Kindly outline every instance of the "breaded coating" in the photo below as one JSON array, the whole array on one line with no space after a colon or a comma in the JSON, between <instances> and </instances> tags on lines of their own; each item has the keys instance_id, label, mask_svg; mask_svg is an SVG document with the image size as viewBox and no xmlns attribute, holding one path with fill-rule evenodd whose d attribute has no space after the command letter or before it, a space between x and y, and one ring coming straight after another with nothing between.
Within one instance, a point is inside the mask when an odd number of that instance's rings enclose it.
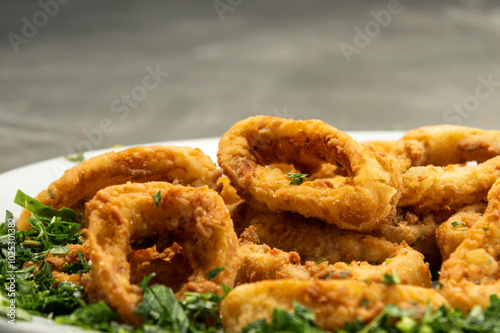
<instances>
[{"instance_id":1,"label":"breaded coating","mask_svg":"<svg viewBox=\"0 0 500 333\"><path fill-rule=\"evenodd\" d=\"M391 220L384 223L378 228L370 233L371 236L382 237L391 242L401 244L403 241L414 249L422 253L427 261L436 267L439 267L442 261L440 253L436 243L436 231L443 218L435 214L429 213L425 214L421 217L405 209L398 209L397 215Z\"/></svg>"},{"instance_id":2,"label":"breaded coating","mask_svg":"<svg viewBox=\"0 0 500 333\"><path fill-rule=\"evenodd\" d=\"M500 131L490 131L469 127L444 124L440 125L425 126L410 130L401 139L397 141L393 153L398 156L402 156L408 158L408 166L423 166L428 165L441 166L445 166L449 164L459 164L471 161L483 162L495 156L500 154Z\"/></svg>"},{"instance_id":3,"label":"breaded coating","mask_svg":"<svg viewBox=\"0 0 500 333\"><path fill-rule=\"evenodd\" d=\"M495 182L488 194L488 203L485 212L473 225L468 231L465 239L442 265L440 275L440 292L450 303L453 307L457 307L466 312L478 305L485 309L490 303L490 296L493 294L500 295L500 289L500 179Z\"/></svg>"},{"instance_id":4,"label":"breaded coating","mask_svg":"<svg viewBox=\"0 0 500 333\"><path fill-rule=\"evenodd\" d=\"M488 192L497 178L500 178L500 156L496 156L488 160L477 165L464 165L452 164L445 167L433 166L410 167L403 175L403 189L401 198L397 205L400 207L412 207L418 212L427 212L443 210L454 212L462 207L463 205L480 201L485 201Z\"/></svg>"},{"instance_id":5,"label":"breaded coating","mask_svg":"<svg viewBox=\"0 0 500 333\"><path fill-rule=\"evenodd\" d=\"M395 206L400 196L401 184L401 175L389 160L372 149L362 145L345 133L319 120L287 120L279 117L255 116L238 122L225 133L219 142L218 159L219 164L229 178L241 197L253 205L264 207L273 212L289 211L298 213L306 217L315 217L341 228L350 230L367 231L375 229L386 219L395 215ZM303 174L312 174L321 169L323 164L338 165L345 169L346 175L340 185L331 184L328 179L306 180L299 184L290 182L290 177L279 168L267 167L275 163L284 163L292 165Z\"/></svg>"},{"instance_id":6,"label":"breaded coating","mask_svg":"<svg viewBox=\"0 0 500 333\"><path fill-rule=\"evenodd\" d=\"M248 238L263 244L286 251L293 251L298 252L303 262L325 259L330 263L363 261L381 264L388 258L392 258L399 250L401 245L405 240L394 242L387 239L353 231L339 229L312 218L305 218L297 214L287 213L271 214L261 214L252 219L250 224L253 228ZM409 249L414 259L413 264L418 264L413 268L409 265L406 269L415 269L425 276L428 269L427 264L423 265L423 254ZM434 238L434 233L427 236ZM438 251L437 246L433 246Z\"/></svg>"},{"instance_id":7,"label":"breaded coating","mask_svg":"<svg viewBox=\"0 0 500 333\"><path fill-rule=\"evenodd\" d=\"M387 257L382 259L378 264L364 261L358 261L329 263L328 261L307 261L302 266L300 255L295 252L286 252L275 248L273 249L264 244L260 245L248 243L243 243L240 248L244 263L240 267L235 284L249 283L269 279L300 279L304 280L317 279L349 279L368 282L384 282L388 275L394 276L395 273L402 283L427 287L431 287L431 275L427 264L423 259L423 255L404 244L394 246L394 250L387 253Z\"/></svg>"},{"instance_id":8,"label":"breaded coating","mask_svg":"<svg viewBox=\"0 0 500 333\"><path fill-rule=\"evenodd\" d=\"M228 333L237 333L250 323L259 320L264 319L270 322L275 308L293 311L293 303L296 301L312 310L315 315L315 321L320 328L329 331L336 331L343 328L346 322L353 322L357 319L365 324L379 314L386 305L392 304L407 310L412 310L416 318L422 317L429 305L433 309L449 304L439 293L432 289L407 285L389 285L377 283L368 283L351 280L315 280L311 281L287 279L281 280L270 280L236 286L221 303L221 311L224 331Z\"/></svg>"},{"instance_id":9,"label":"breaded coating","mask_svg":"<svg viewBox=\"0 0 500 333\"><path fill-rule=\"evenodd\" d=\"M165 181L178 183L183 185L198 186L206 185L214 189L216 183L222 172L207 155L199 149L185 147L154 145L128 148L117 152L110 152L99 155L84 161L69 169L57 180L51 183L46 190L39 193L35 199L55 209L65 207L84 212L83 204L93 197L99 190L111 185L116 185L131 182ZM27 230L32 228L27 221L31 212L24 210L18 219L17 226L19 230ZM82 224L86 227L87 219L83 218Z\"/></svg>"},{"instance_id":10,"label":"breaded coating","mask_svg":"<svg viewBox=\"0 0 500 333\"><path fill-rule=\"evenodd\" d=\"M99 191L92 200L87 203L86 208L90 220L89 229L90 255L92 262L90 273L91 281L85 288L92 302L103 300L127 323L135 325L140 324L142 317L134 312L135 307L142 301L142 292L139 286L130 282L130 263L128 258L132 250L132 244L137 244L149 237L160 236L169 236L182 247L183 254L187 259L192 273L176 295L180 298L185 291L220 291L219 284L233 285L237 269L241 262L237 251L239 244L227 209L222 198L214 191L205 186L196 188L162 182L151 182L110 186ZM207 280L207 272L220 267L226 267L212 280Z\"/></svg>"},{"instance_id":11,"label":"breaded coating","mask_svg":"<svg viewBox=\"0 0 500 333\"><path fill-rule=\"evenodd\" d=\"M469 230L482 215L486 208L486 202L478 202L476 203L466 205L454 214L446 221L439 226L436 231L436 239L443 261L448 259L450 256L463 241L467 236Z\"/></svg>"}]
</instances>

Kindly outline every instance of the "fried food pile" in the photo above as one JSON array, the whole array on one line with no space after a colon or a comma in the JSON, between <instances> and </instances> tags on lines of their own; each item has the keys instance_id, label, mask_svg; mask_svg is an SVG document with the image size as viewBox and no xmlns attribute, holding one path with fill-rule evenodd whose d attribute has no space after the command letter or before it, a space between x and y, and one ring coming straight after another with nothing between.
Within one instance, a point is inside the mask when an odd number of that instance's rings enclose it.
<instances>
[{"instance_id":1,"label":"fried food pile","mask_svg":"<svg viewBox=\"0 0 500 333\"><path fill-rule=\"evenodd\" d=\"M262 319L271 320L274 309L292 310L296 301L311 309L320 328L329 331L341 330L347 322L369 322L389 303L411 311L418 320L429 307L436 309L444 304L467 312L477 305L488 307L490 294L500 294L500 133L461 126L441 125L423 127L408 131L400 140L381 142L358 142L345 133L319 120L294 120L265 116L256 116L239 121L222 136L217 154L218 166L200 150L187 147L161 146L135 147L94 157L75 166L35 198L55 208L68 207L80 212L88 241L64 255L50 255L55 279L72 281L84 286L91 302L104 301L121 316L123 322L136 326L141 324L141 317L133 311L143 297L139 282L151 272L157 273L149 282L170 286L180 300L187 291L222 293L222 284L233 288L220 304L225 332L239 332L250 323ZM76 259L76 249L92 262L91 271L77 276L61 272L58 268ZM17 223L20 230L30 229L29 212L24 211ZM433 288L430 265L439 271L438 287ZM207 276L222 267L214 277Z\"/></svg>"}]
</instances>

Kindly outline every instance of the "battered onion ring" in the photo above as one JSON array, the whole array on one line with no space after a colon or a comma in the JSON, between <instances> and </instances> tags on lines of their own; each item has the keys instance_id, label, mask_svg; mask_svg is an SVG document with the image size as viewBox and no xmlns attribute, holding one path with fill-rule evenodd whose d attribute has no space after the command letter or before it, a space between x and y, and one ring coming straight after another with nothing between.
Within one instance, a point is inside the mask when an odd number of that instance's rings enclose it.
<instances>
[{"instance_id":1,"label":"battered onion ring","mask_svg":"<svg viewBox=\"0 0 500 333\"><path fill-rule=\"evenodd\" d=\"M489 131L471 127L451 125L435 125L433 126L425 126L408 131L401 139L397 141L394 150L395 155L408 157L409 162L409 166L422 166L426 165L445 166L449 164L457 164L472 161L483 162L495 156L500 154L500 131Z\"/></svg>"},{"instance_id":2,"label":"battered onion ring","mask_svg":"<svg viewBox=\"0 0 500 333\"><path fill-rule=\"evenodd\" d=\"M403 284L408 284L425 287L431 287L431 276L428 265L424 261L423 255L404 244L395 247L394 251L390 253L378 264L356 261L348 263L340 262L335 263L307 261L304 265L299 264L301 260L298 253L282 251L278 249L272 249L268 246L248 243L243 243L239 249L243 257L243 263L239 269L235 284L249 283L269 279L300 279L304 280L317 279L350 279L367 282L384 282L386 275L392 275L397 274Z\"/></svg>"},{"instance_id":3,"label":"battered onion ring","mask_svg":"<svg viewBox=\"0 0 500 333\"><path fill-rule=\"evenodd\" d=\"M207 185L213 189L222 171L217 168L213 161L200 150L187 147L153 145L128 148L118 152L111 152L102 154L84 161L69 169L57 180L50 184L47 189L38 194L35 198L39 201L56 209L66 207L79 210L82 205L92 198L97 191L107 186L122 184L129 181L134 182L160 181L177 182L183 185L199 186ZM27 230L32 228L27 221L30 215L29 210L24 210L18 219L17 226L19 230ZM85 226L86 220L81 223Z\"/></svg>"},{"instance_id":4,"label":"battered onion ring","mask_svg":"<svg viewBox=\"0 0 500 333\"><path fill-rule=\"evenodd\" d=\"M91 250L92 267L90 271L91 282L85 287L91 301L103 300L113 308L126 323L136 325L140 323L142 317L133 311L142 299L142 292L139 286L130 283L130 264L127 257L131 252L131 243L138 243L144 238L159 235L171 234L176 242L182 247L183 254L187 259L193 272L188 281L176 294L179 298L186 291L194 290L206 292L210 290L217 290L222 283L232 286L236 275L236 269L241 260L237 253L238 241L233 229L229 213L221 197L214 191L205 186L196 188L170 184L165 182L152 182L111 186L99 191L92 200L87 203L86 210L90 220L89 229L89 239ZM207 281L207 272L219 267L226 267L211 281ZM153 196L160 191L161 199L157 207Z\"/></svg>"},{"instance_id":5,"label":"battered onion ring","mask_svg":"<svg viewBox=\"0 0 500 333\"><path fill-rule=\"evenodd\" d=\"M363 231L372 230L395 213L395 206L400 196L401 176L388 160L373 150L362 145L343 132L319 120L297 121L265 116L256 116L240 121L224 134L219 143L218 162L237 190L239 195L253 205L265 207L274 212L289 211L296 212L307 217L315 217L344 229ZM292 164L303 173L311 174L320 169L323 164L341 164L348 174L341 186L332 189L325 180L306 181L299 185L290 184L290 180L280 169L265 167L274 163L283 163Z\"/></svg>"},{"instance_id":6,"label":"battered onion ring","mask_svg":"<svg viewBox=\"0 0 500 333\"><path fill-rule=\"evenodd\" d=\"M343 328L346 322L353 322L357 319L365 324L377 316L383 309L385 305L392 304L407 310L413 310L415 317L422 317L429 305L433 310L449 303L437 292L433 289L407 285L389 285L374 283L368 283L351 280L342 280L310 281L285 279L283 280L271 280L241 285L233 289L221 303L221 310L224 332L233 333L239 332L250 323L258 320L265 319L270 322L275 308L279 308L289 311L293 311L293 302L297 301L312 310L315 315L315 322L321 328L328 331L337 331Z\"/></svg>"},{"instance_id":7,"label":"battered onion ring","mask_svg":"<svg viewBox=\"0 0 500 333\"><path fill-rule=\"evenodd\" d=\"M416 211L423 212L446 210L453 212L459 209L465 204L486 200L487 193L497 178L500 178L500 156L497 156L477 165L449 165L445 167L430 166L412 167L407 170L403 175L403 189L401 198L397 205L400 207L412 206Z\"/></svg>"},{"instance_id":8,"label":"battered onion ring","mask_svg":"<svg viewBox=\"0 0 500 333\"><path fill-rule=\"evenodd\" d=\"M439 226L436 231L436 240L443 260L447 260L450 256L463 241L467 236L468 231L481 216L484 212L486 207L486 202L479 202L471 204L465 206L454 214L446 221Z\"/></svg>"},{"instance_id":9,"label":"battered onion ring","mask_svg":"<svg viewBox=\"0 0 500 333\"><path fill-rule=\"evenodd\" d=\"M457 307L465 312L478 305L485 309L490 303L490 296L493 294L500 295L500 282L499 278L500 268L500 178L488 193L488 204L484 213L469 230L465 239L442 265L440 276L441 294L449 301L452 306Z\"/></svg>"}]
</instances>

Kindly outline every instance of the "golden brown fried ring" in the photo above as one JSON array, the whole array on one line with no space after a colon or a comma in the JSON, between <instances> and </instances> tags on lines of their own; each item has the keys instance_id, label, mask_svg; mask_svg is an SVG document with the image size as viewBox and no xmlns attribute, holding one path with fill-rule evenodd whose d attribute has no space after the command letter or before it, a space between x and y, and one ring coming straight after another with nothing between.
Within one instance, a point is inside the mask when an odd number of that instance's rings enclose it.
<instances>
[{"instance_id":1,"label":"golden brown fried ring","mask_svg":"<svg viewBox=\"0 0 500 333\"><path fill-rule=\"evenodd\" d=\"M152 182L111 186L101 190L86 205L87 213L90 219L89 232L92 266L90 273L92 279L86 289L92 301L104 300L118 313L125 322L132 324L141 323L141 317L134 313L134 309L142 299L141 287L130 282L130 264L127 258L132 251L131 244L140 243L143 239L157 235L171 235L176 243L180 245L193 273L188 280L176 295L180 296L187 290L217 290L219 284L223 283L231 286L235 279L237 267L241 261L237 253L238 241L233 229L229 213L221 197L214 191L205 186L194 188L162 182ZM207 280L207 272L225 266L212 282ZM157 206L154 197L158 192L162 196Z\"/></svg>"},{"instance_id":2,"label":"golden brown fried ring","mask_svg":"<svg viewBox=\"0 0 500 333\"><path fill-rule=\"evenodd\" d=\"M409 168L403 175L403 190L401 198L397 205L400 207L406 207L410 206L423 213L432 211L447 210L453 212L461 208L463 205L479 201L485 201L489 190L498 177L500 179L500 155L477 165L449 165L445 167L428 166L414 167Z\"/></svg>"},{"instance_id":3,"label":"golden brown fried ring","mask_svg":"<svg viewBox=\"0 0 500 333\"><path fill-rule=\"evenodd\" d=\"M231 185L229 179L225 176L223 176L218 179L216 187L217 192L222 196L226 205L231 206L237 204L242 201L241 197L239 197L237 193L235 188Z\"/></svg>"},{"instance_id":4,"label":"golden brown fried ring","mask_svg":"<svg viewBox=\"0 0 500 333\"><path fill-rule=\"evenodd\" d=\"M421 218L410 211L398 209L398 214L390 221L385 222L378 228L369 234L376 237L382 237L391 242L396 243L400 243L405 242L414 249L424 255L426 261L438 267L442 261L440 253L436 243L436 230L441 223L443 218L434 214L424 214Z\"/></svg>"},{"instance_id":5,"label":"golden brown fried ring","mask_svg":"<svg viewBox=\"0 0 500 333\"><path fill-rule=\"evenodd\" d=\"M233 223L235 231L238 236L239 237L251 223L252 219L263 213L250 206L246 201L242 200L235 204L228 206Z\"/></svg>"},{"instance_id":6,"label":"golden brown fried ring","mask_svg":"<svg viewBox=\"0 0 500 333\"><path fill-rule=\"evenodd\" d=\"M310 281L286 279L283 280L271 280L241 285L233 289L221 303L221 312L224 331L230 333L239 332L250 323L259 320L264 319L270 322L275 308L293 312L293 303L296 301L311 309L315 315L315 321L320 328L329 331L337 331L343 328L346 322L353 323L356 319L366 324L380 313L387 304L395 305L407 310L413 310L415 318L421 318L429 305L433 310L449 303L437 292L433 289L407 285L388 285L376 283L368 283L351 280L342 280Z\"/></svg>"},{"instance_id":7,"label":"golden brown fried ring","mask_svg":"<svg viewBox=\"0 0 500 333\"><path fill-rule=\"evenodd\" d=\"M453 307L457 307L466 312L478 305L485 309L490 303L490 296L493 294L500 295L500 289L500 181L498 179L488 194L488 205L483 215L473 225L469 230L464 240L443 264L440 273L440 292L450 303Z\"/></svg>"},{"instance_id":8,"label":"golden brown fried ring","mask_svg":"<svg viewBox=\"0 0 500 333\"><path fill-rule=\"evenodd\" d=\"M483 162L495 156L500 154L500 131L488 131L471 127L451 125L434 125L432 126L425 126L408 131L401 139L397 141L394 151L395 155L408 157L409 162L409 166L423 166L427 165L444 166L451 164L458 164L472 161Z\"/></svg>"},{"instance_id":9,"label":"golden brown fried ring","mask_svg":"<svg viewBox=\"0 0 500 333\"><path fill-rule=\"evenodd\" d=\"M302 266L299 254L295 252L287 252L276 249L272 249L266 245L243 243L240 248L243 258L243 263L239 269L235 284L254 282L269 279L301 279L305 280L316 279L351 279L368 282L384 282L387 275L398 276L402 283L427 287L431 287L431 276L428 266L424 261L422 255L405 244L399 246L378 264L358 261L330 263L326 261L318 262L308 261Z\"/></svg>"},{"instance_id":10,"label":"golden brown fried ring","mask_svg":"<svg viewBox=\"0 0 500 333\"><path fill-rule=\"evenodd\" d=\"M65 172L62 177L50 184L48 188L37 195L36 199L56 209L66 207L80 210L84 203L91 199L97 191L107 186L125 183L129 181L134 182L160 181L177 182L183 185L199 186L207 185L213 189L222 171L217 168L213 161L200 150L187 147L153 145L128 148L118 152L110 152L91 158L80 163ZM32 229L27 221L30 211L24 210L20 216L17 225L19 230Z\"/></svg>"},{"instance_id":11,"label":"golden brown fried ring","mask_svg":"<svg viewBox=\"0 0 500 333\"><path fill-rule=\"evenodd\" d=\"M396 141L392 140L388 140L386 141L368 141L362 142L363 145L370 146L378 152L384 153L388 154L394 152Z\"/></svg>"},{"instance_id":12,"label":"golden brown fried ring","mask_svg":"<svg viewBox=\"0 0 500 333\"><path fill-rule=\"evenodd\" d=\"M496 130L478 130L460 140L457 145L458 149L463 151L466 153L475 155L475 160L485 160L492 157L500 154L500 131Z\"/></svg>"},{"instance_id":13,"label":"golden brown fried ring","mask_svg":"<svg viewBox=\"0 0 500 333\"><path fill-rule=\"evenodd\" d=\"M250 225L254 227L252 234L248 235L248 240L252 240L286 251L294 251L300 254L303 261L314 261L325 259L332 263L338 262L365 261L372 263L381 263L387 258L392 257L399 248L398 244L405 240L404 238L395 242L365 234L336 228L312 218L305 218L297 214L285 213L279 214L261 214L252 219ZM413 235L408 233L408 239L412 240ZM425 235L434 239L434 231L431 235Z\"/></svg>"},{"instance_id":14,"label":"golden brown fried ring","mask_svg":"<svg viewBox=\"0 0 500 333\"><path fill-rule=\"evenodd\" d=\"M293 278L306 280L311 278L310 274L301 263L301 259L298 253L294 252L287 252L276 249L272 249L268 246L264 244L256 244L244 242L240 246L239 251L243 259L242 263L238 270L237 276L235 280L235 285L254 282L271 279Z\"/></svg>"},{"instance_id":15,"label":"golden brown fried ring","mask_svg":"<svg viewBox=\"0 0 500 333\"><path fill-rule=\"evenodd\" d=\"M468 231L472 226L481 216L484 212L486 208L486 203L482 202L479 202L471 204L465 206L454 214L446 221L439 226L436 231L436 239L443 261L448 259L450 256L462 242L466 238Z\"/></svg>"},{"instance_id":16,"label":"golden brown fried ring","mask_svg":"<svg viewBox=\"0 0 500 333\"><path fill-rule=\"evenodd\" d=\"M401 187L401 175L386 158L359 143L343 132L319 120L298 121L266 116L256 116L240 121L224 134L219 143L218 162L237 190L239 195L253 205L265 207L274 212L288 211L296 212L307 217L315 217L344 229L363 231L372 230L394 214ZM291 164L303 173L312 174L321 169L323 164L341 165L348 174L343 183L335 188L325 180L304 181L301 185L290 184L290 179L278 168L267 168L274 163L282 163Z\"/></svg>"}]
</instances>

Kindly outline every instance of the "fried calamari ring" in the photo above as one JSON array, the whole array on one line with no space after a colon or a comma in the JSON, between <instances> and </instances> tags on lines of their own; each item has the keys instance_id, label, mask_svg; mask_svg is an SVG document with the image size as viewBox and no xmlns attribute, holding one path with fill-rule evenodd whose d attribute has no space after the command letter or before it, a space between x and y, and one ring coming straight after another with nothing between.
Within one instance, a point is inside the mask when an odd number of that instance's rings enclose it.
<instances>
[{"instance_id":1,"label":"fried calamari ring","mask_svg":"<svg viewBox=\"0 0 500 333\"><path fill-rule=\"evenodd\" d=\"M454 214L446 221L439 226L436 231L436 240L443 260L448 259L451 255L467 236L468 231L481 216L484 212L486 207L486 202L479 202L467 205L466 205Z\"/></svg>"},{"instance_id":2,"label":"fried calamari ring","mask_svg":"<svg viewBox=\"0 0 500 333\"><path fill-rule=\"evenodd\" d=\"M423 254L426 260L432 265L439 266L442 261L436 241L436 231L438 227L443 221L442 217L430 213L419 216L410 211L399 208L396 216L391 220L384 223L378 228L369 233L376 237L382 237L391 242L401 244L403 241L417 251Z\"/></svg>"},{"instance_id":3,"label":"fried calamari ring","mask_svg":"<svg viewBox=\"0 0 500 333\"><path fill-rule=\"evenodd\" d=\"M495 156L500 154L500 131L489 131L471 127L451 125L441 125L425 126L408 131L401 139L397 141L393 153L398 156L404 156L409 159L408 166L423 166L427 165L444 166L451 164L458 164L471 161L483 162Z\"/></svg>"},{"instance_id":4,"label":"fried calamari ring","mask_svg":"<svg viewBox=\"0 0 500 333\"><path fill-rule=\"evenodd\" d=\"M193 272L183 287L175 294L180 297L186 291L203 291L218 290L220 284L232 285L236 275L236 269L241 260L237 253L238 241L233 229L229 213L221 197L214 191L205 186L196 188L170 184L166 182L152 182L111 186L99 191L92 200L87 203L86 210L90 220L89 229L89 239L91 250L92 267L90 271L91 280L86 289L92 301L104 300L118 313L125 322L135 325L141 323L141 316L133 312L135 308L142 299L142 292L139 286L130 283L130 264L127 258L132 249L131 244L140 242L145 238L157 235L171 235L174 241L182 247L182 253L186 257ZM207 273L212 269L226 267L212 280L207 280ZM161 194L159 202L152 197Z\"/></svg>"},{"instance_id":5,"label":"fried calamari ring","mask_svg":"<svg viewBox=\"0 0 500 333\"><path fill-rule=\"evenodd\" d=\"M490 305L490 296L494 294L499 295L500 289L500 179L495 182L488 194L488 202L485 212L473 225L469 230L464 240L443 264L440 273L440 292L450 303L453 307L457 307L466 312L470 310L476 305L480 305L483 309Z\"/></svg>"},{"instance_id":6,"label":"fried calamari ring","mask_svg":"<svg viewBox=\"0 0 500 333\"><path fill-rule=\"evenodd\" d=\"M294 252L287 252L277 249L273 249L264 244L255 244L247 242L243 242L238 250L243 260L239 268L235 281L235 285L237 285L265 280L274 279L293 278L303 280L312 279L311 275L301 263L301 259L298 253Z\"/></svg>"},{"instance_id":7,"label":"fried calamari ring","mask_svg":"<svg viewBox=\"0 0 500 333\"><path fill-rule=\"evenodd\" d=\"M431 287L431 276L428 265L424 260L423 255L404 244L395 247L394 251L390 253L388 257L378 264L357 261L330 263L326 261L307 261L302 266L299 254L295 252L287 252L277 249L272 249L268 246L248 243L243 243L240 248L244 263L239 268L235 284L249 283L269 279L300 279L304 280L317 279L351 279L359 281L383 283L387 275L398 276L403 284L408 284L425 287Z\"/></svg>"},{"instance_id":8,"label":"fried calamari ring","mask_svg":"<svg viewBox=\"0 0 500 333\"><path fill-rule=\"evenodd\" d=\"M371 263L382 263L388 258L394 257L400 249L400 243L406 242L406 238L411 241L416 234L429 239L426 243L430 243L434 238L435 225L431 222L431 226L414 227L393 236L395 240L390 240L353 231L343 230L330 225L326 225L313 218L305 218L297 214L287 213L261 214L253 218L250 223L254 231L249 235L249 239L253 238L256 242L266 244L271 247L280 249L284 251L294 251L300 254L303 261L316 261L324 258L331 263L340 262L365 261ZM413 257L420 263L423 263L420 254L415 253ZM428 271L427 266L416 265L421 270ZM427 233L426 228L433 229ZM386 229L381 231L388 233ZM399 235L404 239L398 239ZM435 243L433 247L437 250Z\"/></svg>"},{"instance_id":9,"label":"fried calamari ring","mask_svg":"<svg viewBox=\"0 0 500 333\"><path fill-rule=\"evenodd\" d=\"M466 153L475 155L475 160L485 160L492 157L500 154L500 131L496 130L475 130L474 132L460 140L457 145L458 148Z\"/></svg>"},{"instance_id":10,"label":"fried calamari ring","mask_svg":"<svg viewBox=\"0 0 500 333\"><path fill-rule=\"evenodd\" d=\"M37 200L56 209L64 207L82 210L83 204L92 198L97 191L107 186L122 184L129 181L134 182L160 181L177 182L183 185L199 186L207 185L213 189L222 171L217 168L213 161L200 150L187 147L153 145L128 148L118 152L111 152L102 154L84 161L69 169L57 180L50 184L48 188L37 195ZM20 216L17 225L19 230L32 229L27 221L30 215L30 211L24 210ZM86 220L81 223L86 225Z\"/></svg>"},{"instance_id":11,"label":"fried calamari ring","mask_svg":"<svg viewBox=\"0 0 500 333\"><path fill-rule=\"evenodd\" d=\"M378 152L388 154L393 152L395 148L396 141L394 140L382 140L378 141L368 141L362 142L363 145L372 147L372 148Z\"/></svg>"},{"instance_id":12,"label":"fried calamari ring","mask_svg":"<svg viewBox=\"0 0 500 333\"><path fill-rule=\"evenodd\" d=\"M362 145L343 132L319 120L298 121L266 116L256 116L238 122L224 134L219 143L218 162L237 190L239 195L253 205L265 207L274 212L288 211L296 212L307 217L315 217L344 229L369 231L375 228L395 213L395 205L399 199L401 186L401 176L388 160L373 150ZM290 179L278 168L265 167L276 163L291 164L303 173L312 174L321 169L323 164L341 165L348 175L340 186L335 187L324 180L304 181L301 185L290 184Z\"/></svg>"},{"instance_id":13,"label":"fried calamari ring","mask_svg":"<svg viewBox=\"0 0 500 333\"><path fill-rule=\"evenodd\" d=\"M497 156L477 165L460 165L454 164L443 167L428 165L430 166L413 167L409 168L403 175L403 189L401 198L397 205L400 207L412 206L416 211L425 212L444 210L453 211L460 209L463 205L479 201L485 201L489 190L500 175L500 156Z\"/></svg>"},{"instance_id":14,"label":"fried calamari ring","mask_svg":"<svg viewBox=\"0 0 500 333\"><path fill-rule=\"evenodd\" d=\"M312 281L285 279L283 280L271 280L241 285L234 288L221 303L221 312L224 331L230 333L241 332L243 328L252 322L263 319L270 322L275 308L293 311L293 303L297 301L312 310L315 315L315 323L321 328L328 331L337 331L343 328L346 322L353 323L356 319L365 324L374 318L383 310L384 306L390 304L398 306L404 309L414 311L414 316L421 319L429 305L433 310L449 303L437 292L433 289L407 285L390 285L375 283L368 283L351 280L340 280Z\"/></svg>"}]
</instances>

